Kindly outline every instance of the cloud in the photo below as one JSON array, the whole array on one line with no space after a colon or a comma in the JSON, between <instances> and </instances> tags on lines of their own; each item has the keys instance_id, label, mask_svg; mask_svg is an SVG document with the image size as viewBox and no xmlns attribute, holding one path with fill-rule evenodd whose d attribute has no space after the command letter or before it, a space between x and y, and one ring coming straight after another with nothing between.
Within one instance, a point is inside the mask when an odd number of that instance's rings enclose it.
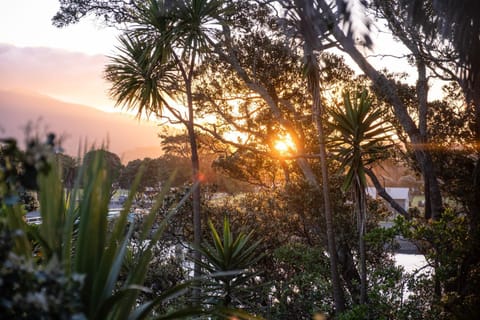
<instances>
[{"instance_id":1,"label":"cloud","mask_svg":"<svg viewBox=\"0 0 480 320\"><path fill-rule=\"evenodd\" d=\"M114 103L108 96L109 85L103 78L103 69L109 58L101 55L93 55L43 47L18 47L7 44L0 44L0 88L6 90L31 91L58 98L62 100L101 108L113 107Z\"/></svg>"}]
</instances>

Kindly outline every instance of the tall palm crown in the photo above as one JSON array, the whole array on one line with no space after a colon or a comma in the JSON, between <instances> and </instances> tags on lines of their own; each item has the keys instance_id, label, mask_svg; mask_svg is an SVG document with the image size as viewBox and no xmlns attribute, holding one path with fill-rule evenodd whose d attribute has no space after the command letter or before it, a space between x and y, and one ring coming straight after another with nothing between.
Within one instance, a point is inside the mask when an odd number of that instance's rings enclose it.
<instances>
[{"instance_id":1,"label":"tall palm crown","mask_svg":"<svg viewBox=\"0 0 480 320\"><path fill-rule=\"evenodd\" d=\"M331 118L330 127L334 130L334 134L330 139L331 150L334 152L341 163L341 168L347 170L347 172L343 188L348 189L354 181L354 179L358 179L361 187L366 187L366 180L365 167L380 159L385 157L387 150L390 145L388 142L390 126L382 118L384 111L379 108L374 108L366 90L355 92L352 100L350 93L344 93L343 99L345 110L338 107L329 110L329 115Z\"/></svg>"},{"instance_id":2,"label":"tall palm crown","mask_svg":"<svg viewBox=\"0 0 480 320\"><path fill-rule=\"evenodd\" d=\"M194 89L195 72L198 63L203 56L209 53L209 44L214 42L216 32L220 30L221 22L227 11L223 6L223 2L216 0L170 0L149 0L144 2L138 1L131 24L121 40L120 54L106 67L107 79L112 82L111 95L116 98L118 105L125 105L129 108L136 108L139 115L144 111L159 114L166 108L187 130L191 150L192 179L196 186L192 194L192 203L194 238L194 246L199 247L202 239L201 216L201 199L199 186L200 168L196 132L195 134ZM184 104L188 114L183 115L170 101L169 97ZM194 263L194 276L198 278L201 274L200 264ZM199 301L199 289L194 289L193 295L197 304ZM197 262L201 257L198 250L193 253Z\"/></svg>"},{"instance_id":3,"label":"tall palm crown","mask_svg":"<svg viewBox=\"0 0 480 320\"><path fill-rule=\"evenodd\" d=\"M200 57L209 52L208 44L215 39L222 17L228 11L222 6L223 2L215 0L171 1L150 0L138 6L132 22L132 26L119 40L118 55L111 57L111 63L106 66L106 77L112 84L110 93L116 100L118 105L123 105L129 109L136 109L140 115L143 112L160 114L163 108L169 108L168 98L186 92L179 84L192 80L194 67Z\"/></svg>"},{"instance_id":4,"label":"tall palm crown","mask_svg":"<svg viewBox=\"0 0 480 320\"><path fill-rule=\"evenodd\" d=\"M125 35L119 38L120 44L118 48L119 52L117 56L111 57L111 63L106 66L106 77L112 84L110 91L111 95L117 99L117 105L123 105L128 109L136 109L139 116L144 112L160 115L166 103L165 99L169 88L171 88L175 82L176 77L171 62L160 63L165 59L165 54L162 49L142 41L136 37L129 35Z\"/></svg>"}]
</instances>

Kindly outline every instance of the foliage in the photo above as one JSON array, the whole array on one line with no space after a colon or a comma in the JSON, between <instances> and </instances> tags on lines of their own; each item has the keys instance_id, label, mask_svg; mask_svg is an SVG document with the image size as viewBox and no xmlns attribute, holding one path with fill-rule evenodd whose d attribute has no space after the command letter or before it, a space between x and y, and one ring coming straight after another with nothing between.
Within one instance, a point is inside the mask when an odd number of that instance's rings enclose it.
<instances>
[{"instance_id":1,"label":"foliage","mask_svg":"<svg viewBox=\"0 0 480 320\"><path fill-rule=\"evenodd\" d=\"M440 308L442 317L452 319L473 319L479 316L478 304L479 300L478 290L480 282L480 264L478 260L478 230L471 230L468 217L457 213L451 209L447 209L438 221L430 221L415 220L409 221L399 218L396 223L405 236L414 240L418 243L430 265L434 268L433 285L435 289L432 304L433 309Z\"/></svg>"},{"instance_id":2,"label":"foliage","mask_svg":"<svg viewBox=\"0 0 480 320\"><path fill-rule=\"evenodd\" d=\"M68 288L69 282L73 285L78 277L83 278L79 299L74 302L81 305L81 310L88 319L136 319L145 318L155 306L172 296L178 295L189 283L183 284L164 291L153 299L137 306L137 298L145 278L146 270L152 257L152 250L162 233L169 217L175 213L175 209L171 211L155 231L151 231L155 216L156 210L162 203L163 194L160 195L150 214L146 218L141 228L140 239L145 244L134 256L135 263L129 271L128 276L120 282L119 276L125 257L134 225L128 225L127 215L135 192L131 192L119 217L115 222L112 230L108 229L107 213L110 189L111 185L105 159L98 154L88 167L82 169L78 179L84 178L84 186L81 200L76 205L76 199L79 194L78 187L74 188L68 202L64 201L62 185L60 181L58 167L51 155L45 160L51 169L38 175L38 183L40 190L40 205L43 221L39 228L32 234L38 246L33 252L27 233L27 227L23 219L19 204L10 204L3 202L1 212L6 228L14 234L12 251L25 266L38 264L39 270L50 267L56 269L52 274L65 275L59 278ZM201 309L184 309L156 316L160 319L176 318L201 313ZM18 272L28 274L24 270L20 268ZM2 186L6 184L5 180L1 180ZM139 176L133 187L138 184ZM32 257L32 252L38 253ZM58 284L51 282L53 286Z\"/></svg>"},{"instance_id":3,"label":"foliage","mask_svg":"<svg viewBox=\"0 0 480 320\"><path fill-rule=\"evenodd\" d=\"M240 306L248 305L248 300L251 299L252 280L258 273L251 270L260 259L264 256L257 251L260 240L252 243L253 231L247 234L241 232L236 236L232 233L229 220L225 216L223 224L223 232L220 236L211 220L209 226L212 238L212 243L204 242L201 246L200 251L205 259L198 262L203 268L208 281L204 285L204 293L209 304L220 305L225 307Z\"/></svg>"},{"instance_id":4,"label":"foliage","mask_svg":"<svg viewBox=\"0 0 480 320\"><path fill-rule=\"evenodd\" d=\"M256 302L247 308L250 312L262 314L266 319L275 319L310 318L313 312L320 311L333 314L333 309L328 261L325 253L326 247L325 228L321 221L322 204L318 200L318 195L310 190L306 182L295 181L286 188L240 195L234 198L225 198L225 204L219 203L204 209L212 220L220 224L225 214L229 217L232 229L247 230L254 228L263 240L259 249L266 254L255 269L264 271L255 279L259 289L250 290L257 295ZM387 216L387 211L380 201L368 202L369 211L366 241L368 269L372 300L376 300L368 307L377 310L375 314L381 314L381 308L394 308L395 294L398 299L400 282L398 277L389 278L394 272L386 271L393 263L392 259L394 230L374 229L380 220ZM358 287L359 279L355 257L358 246L351 206L345 205L346 195L341 195L337 191L334 203L336 214L336 227L340 250L342 276L344 280L344 288L348 301L358 301ZM332 176L332 190L339 190L343 181L342 177ZM339 169L333 166L332 171ZM379 296L374 298L378 291Z\"/></svg>"},{"instance_id":5,"label":"foliage","mask_svg":"<svg viewBox=\"0 0 480 320\"><path fill-rule=\"evenodd\" d=\"M47 160L47 156L53 151L53 139L46 144L41 143L35 139L31 139L27 140L28 148L24 153L19 149L16 140L12 139L0 139L1 146L0 151L0 178L2 182L0 192L0 199L7 204L12 204L18 202L18 193L28 190L38 190L37 177L38 172L48 172L50 166Z\"/></svg>"},{"instance_id":6,"label":"foliage","mask_svg":"<svg viewBox=\"0 0 480 320\"><path fill-rule=\"evenodd\" d=\"M78 160L68 155L60 153L58 153L54 156L58 159L57 160L62 171L61 177L64 187L69 190L73 189L75 183L75 179L78 174L78 170L80 165ZM118 166L118 163L115 164Z\"/></svg>"},{"instance_id":7,"label":"foliage","mask_svg":"<svg viewBox=\"0 0 480 320\"><path fill-rule=\"evenodd\" d=\"M12 252L12 248L14 244L12 231L2 226L0 232L0 248L2 253L0 257L0 290L2 294L0 300L0 318L5 319L32 319L33 314L36 319L86 319L84 314L80 296L83 280L82 276L67 276L57 262L53 261L48 265L39 267L30 261L26 261Z\"/></svg>"},{"instance_id":8,"label":"foliage","mask_svg":"<svg viewBox=\"0 0 480 320\"><path fill-rule=\"evenodd\" d=\"M331 314L333 302L330 297L331 287L329 276L329 266L327 256L322 252L322 248L309 246L299 243L286 244L276 249L273 255L274 263L273 270L276 270L276 280L272 282L271 297L271 306L267 312L270 319L310 319L313 313L319 311L325 312Z\"/></svg>"},{"instance_id":9,"label":"foliage","mask_svg":"<svg viewBox=\"0 0 480 320\"><path fill-rule=\"evenodd\" d=\"M103 19L108 23L129 21L131 18L129 11L135 7L135 2L123 0L115 0L107 1L103 0L99 1L85 0L59 0L60 5L59 10L53 18L52 20L54 25L58 27L62 27L81 21L79 20L90 14L94 15Z\"/></svg>"},{"instance_id":10,"label":"foliage","mask_svg":"<svg viewBox=\"0 0 480 320\"><path fill-rule=\"evenodd\" d=\"M440 101L431 102L429 113L429 135L432 139L432 156L435 162L435 170L439 178L443 181L442 190L447 197L455 200L454 206L465 212L468 216L473 228L478 228L478 216L480 200L478 196L479 190L477 186L478 180L477 160L476 156L477 152L476 123L474 109L467 105L457 85L451 84L444 87L445 98Z\"/></svg>"},{"instance_id":11,"label":"foliage","mask_svg":"<svg viewBox=\"0 0 480 320\"><path fill-rule=\"evenodd\" d=\"M388 156L388 149L392 145L387 143L389 138L389 131L392 127L387 124L382 108L374 106L367 90L354 90L352 99L350 92L345 92L343 105L344 109L338 106L328 110L329 116L333 118L330 125L334 132L330 138L330 145L332 150L341 163L341 168L347 171L343 189L347 189L358 180L359 186L363 188L367 186L366 180L365 167Z\"/></svg>"},{"instance_id":12,"label":"foliage","mask_svg":"<svg viewBox=\"0 0 480 320\"><path fill-rule=\"evenodd\" d=\"M119 156L107 150L103 149L99 149L95 150L91 150L86 153L83 157L84 166L89 167L93 165L96 158L99 157L105 158L108 177L113 183L116 183L120 174L122 167L123 167L120 160ZM100 153L102 155L96 155Z\"/></svg>"},{"instance_id":13,"label":"foliage","mask_svg":"<svg viewBox=\"0 0 480 320\"><path fill-rule=\"evenodd\" d=\"M475 35L479 34L480 28L478 12L480 8L478 2L473 0L465 0L461 2L461 6L457 1L447 1L433 0L425 2L416 0L414 1L400 1L408 13L408 18L414 23L413 27L422 31L426 39L439 37L446 42L450 43L454 49L460 75L461 79L468 82L468 88L478 88L480 66L476 58L480 51L480 44L479 40Z\"/></svg>"}]
</instances>

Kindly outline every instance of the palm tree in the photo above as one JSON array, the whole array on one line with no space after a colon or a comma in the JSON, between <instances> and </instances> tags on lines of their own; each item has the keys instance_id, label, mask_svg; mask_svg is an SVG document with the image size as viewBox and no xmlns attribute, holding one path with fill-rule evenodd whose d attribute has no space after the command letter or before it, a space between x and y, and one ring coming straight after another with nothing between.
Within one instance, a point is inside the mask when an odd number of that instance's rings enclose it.
<instances>
[{"instance_id":1,"label":"palm tree","mask_svg":"<svg viewBox=\"0 0 480 320\"><path fill-rule=\"evenodd\" d=\"M364 235L366 231L366 185L366 167L387 155L387 150L391 145L387 143L389 137L388 133L391 128L382 118L383 110L379 108L374 108L366 90L353 92L353 100L348 92L344 93L344 110L338 107L328 110L332 120L330 124L335 133L330 139L331 150L335 153L341 164L341 168L347 171L343 186L343 190L352 189L354 199L359 241L359 249L361 274L360 303L365 303L367 296L367 277Z\"/></svg>"},{"instance_id":2,"label":"palm tree","mask_svg":"<svg viewBox=\"0 0 480 320\"><path fill-rule=\"evenodd\" d=\"M194 84L196 67L199 61L209 52L208 43L215 39L216 26L221 22L221 16L224 12L223 1L213 0L170 1L151 0L137 6L132 26L120 39L119 55L111 58L111 63L106 68L106 78L112 82L111 94L116 100L118 105L137 110L139 116L144 112L148 114L153 113L159 117L166 110L179 122L185 126L189 139L194 186L198 185L200 172L197 141L195 131L194 102ZM200 188L196 187L192 195L193 203L194 246L199 248L201 239ZM185 117L171 101L180 102L187 110ZM195 278L201 275L200 265L196 262L194 272ZM196 260L200 260L200 253L196 250L194 254ZM199 292L194 290L194 297L198 298Z\"/></svg>"}]
</instances>

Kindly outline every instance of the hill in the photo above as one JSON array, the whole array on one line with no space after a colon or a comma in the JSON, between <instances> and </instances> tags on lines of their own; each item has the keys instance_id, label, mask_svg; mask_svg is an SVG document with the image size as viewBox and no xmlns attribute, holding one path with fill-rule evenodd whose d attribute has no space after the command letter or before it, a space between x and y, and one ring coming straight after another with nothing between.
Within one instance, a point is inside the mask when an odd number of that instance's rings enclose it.
<instances>
[{"instance_id":1,"label":"hill","mask_svg":"<svg viewBox=\"0 0 480 320\"><path fill-rule=\"evenodd\" d=\"M61 138L63 148L67 154L74 156L78 154L79 146L100 146L107 143L109 150L119 155L124 163L134 159L148 157L157 157L161 155L160 141L157 136L159 129L156 124L144 121L139 121L132 116L119 113L109 113L90 107L61 101L45 96L33 93L28 93L0 90L0 137L13 137L20 141L24 141L26 136L26 128L28 124L33 128L31 133L43 137L47 132L52 132Z\"/></svg>"}]
</instances>

